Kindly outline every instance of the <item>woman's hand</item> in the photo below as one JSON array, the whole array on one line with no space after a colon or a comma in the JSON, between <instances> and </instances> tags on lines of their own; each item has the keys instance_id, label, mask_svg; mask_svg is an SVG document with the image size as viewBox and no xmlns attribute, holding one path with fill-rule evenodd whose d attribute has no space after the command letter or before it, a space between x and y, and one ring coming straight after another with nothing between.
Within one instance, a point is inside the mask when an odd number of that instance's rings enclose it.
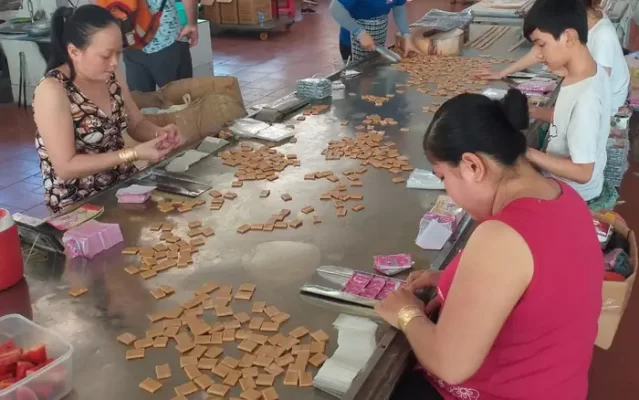
<instances>
[{"instance_id":1,"label":"woman's hand","mask_svg":"<svg viewBox=\"0 0 639 400\"><path fill-rule=\"evenodd\" d=\"M155 136L159 136L165 134L167 138L162 143L163 147L167 147L170 150L177 148L183 145L185 142L184 138L180 135L179 128L174 124L170 124L165 126L158 129Z\"/></svg>"},{"instance_id":2,"label":"woman's hand","mask_svg":"<svg viewBox=\"0 0 639 400\"><path fill-rule=\"evenodd\" d=\"M410 291L403 287L397 290L381 301L375 306L375 310L379 316L389 324L396 328L398 327L398 314L405 306L416 306L420 309L424 309L424 303L420 300Z\"/></svg>"},{"instance_id":3,"label":"woman's hand","mask_svg":"<svg viewBox=\"0 0 639 400\"><path fill-rule=\"evenodd\" d=\"M419 290L429 287L437 286L441 272L442 271L424 270L423 270L410 273L405 286L403 287L413 293Z\"/></svg>"},{"instance_id":4,"label":"woman's hand","mask_svg":"<svg viewBox=\"0 0 639 400\"><path fill-rule=\"evenodd\" d=\"M167 139L167 133L162 133L156 138L138 145L135 148L139 160L149 161L154 163L159 161L165 157L171 151L173 147L169 147L163 144Z\"/></svg>"},{"instance_id":5,"label":"woman's hand","mask_svg":"<svg viewBox=\"0 0 639 400\"><path fill-rule=\"evenodd\" d=\"M407 57L411 54L409 53L414 53L419 54L419 51L416 47L411 35L408 36L404 37L403 44L402 49L403 47L403 57Z\"/></svg>"},{"instance_id":6,"label":"woman's hand","mask_svg":"<svg viewBox=\"0 0 639 400\"><path fill-rule=\"evenodd\" d=\"M376 45L374 40L371 35L367 32L363 31L359 36L358 38L362 46L365 49L369 51L375 51Z\"/></svg>"},{"instance_id":7,"label":"woman's hand","mask_svg":"<svg viewBox=\"0 0 639 400\"><path fill-rule=\"evenodd\" d=\"M500 80L504 78L501 71L494 71L487 67L484 67L484 68L480 70L473 73L473 77L484 80Z\"/></svg>"}]
</instances>

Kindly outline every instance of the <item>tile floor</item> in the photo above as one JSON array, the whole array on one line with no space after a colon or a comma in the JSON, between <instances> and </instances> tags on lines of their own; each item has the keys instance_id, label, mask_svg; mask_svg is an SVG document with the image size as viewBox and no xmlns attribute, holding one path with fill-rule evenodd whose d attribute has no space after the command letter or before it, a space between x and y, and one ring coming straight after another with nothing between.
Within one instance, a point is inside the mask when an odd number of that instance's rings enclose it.
<instances>
[{"instance_id":1,"label":"tile floor","mask_svg":"<svg viewBox=\"0 0 639 400\"><path fill-rule=\"evenodd\" d=\"M338 28L328 13L328 0L319 0L318 14L305 17L293 26L290 32L272 34L268 41L261 41L254 35L238 35L224 34L213 39L213 50L216 75L235 75L240 81L246 105L271 101L291 92L296 79L331 72L340 60L337 42ZM35 129L30 110L23 110L11 105L0 105L0 206L14 212L21 212L38 217L43 217L48 213L42 205L43 197L37 157L33 143ZM612 398L619 400L636 400L639 389L639 298L639 292L632 297L614 344L608 352L596 349L590 379L591 387L589 400L601 400ZM621 189L621 198L627 202L618 208L633 229L639 229L639 214L636 207L639 202L639 163L634 161ZM458 10L464 7L461 1L452 6L449 0L414 0L408 4L410 19L414 20L430 8L438 8L446 10ZM396 30L391 26L389 38ZM566 292L570 292L567 281Z\"/></svg>"}]
</instances>

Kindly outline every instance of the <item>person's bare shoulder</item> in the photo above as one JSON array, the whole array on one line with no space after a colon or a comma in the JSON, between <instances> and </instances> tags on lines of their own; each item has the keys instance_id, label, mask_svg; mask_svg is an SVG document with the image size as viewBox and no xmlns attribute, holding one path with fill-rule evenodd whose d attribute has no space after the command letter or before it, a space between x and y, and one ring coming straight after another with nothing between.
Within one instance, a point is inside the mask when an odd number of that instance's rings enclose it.
<instances>
[{"instance_id":1,"label":"person's bare shoulder","mask_svg":"<svg viewBox=\"0 0 639 400\"><path fill-rule=\"evenodd\" d=\"M69 107L69 101L66 89L62 86L61 82L54 78L49 77L42 80L35 89L33 104L34 112L42 111L46 106L46 109L57 112Z\"/></svg>"}]
</instances>

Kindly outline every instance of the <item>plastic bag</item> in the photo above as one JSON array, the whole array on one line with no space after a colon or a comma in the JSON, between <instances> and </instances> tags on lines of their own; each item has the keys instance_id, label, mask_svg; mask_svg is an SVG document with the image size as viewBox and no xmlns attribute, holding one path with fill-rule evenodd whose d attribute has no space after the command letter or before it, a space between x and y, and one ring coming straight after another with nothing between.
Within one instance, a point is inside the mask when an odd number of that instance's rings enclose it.
<instances>
[{"instance_id":1,"label":"plastic bag","mask_svg":"<svg viewBox=\"0 0 639 400\"><path fill-rule=\"evenodd\" d=\"M507 90L503 89L495 88L485 88L482 92L483 95L488 97L493 100L500 100L504 98L507 93Z\"/></svg>"},{"instance_id":2,"label":"plastic bag","mask_svg":"<svg viewBox=\"0 0 639 400\"><path fill-rule=\"evenodd\" d=\"M141 204L147 201L151 196L151 192L157 187L153 186L146 186L134 184L128 187L119 189L116 193L117 198L119 203Z\"/></svg>"},{"instance_id":3,"label":"plastic bag","mask_svg":"<svg viewBox=\"0 0 639 400\"><path fill-rule=\"evenodd\" d=\"M444 186L443 181L435 175L430 171L421 169L415 169L410 175L408 179L406 184L407 188L416 189L444 190Z\"/></svg>"},{"instance_id":4,"label":"plastic bag","mask_svg":"<svg viewBox=\"0 0 639 400\"><path fill-rule=\"evenodd\" d=\"M287 139L294 136L294 132L291 128L287 128L285 124L274 124L257 133L256 138L259 139L268 141L277 142Z\"/></svg>"},{"instance_id":5,"label":"plastic bag","mask_svg":"<svg viewBox=\"0 0 639 400\"><path fill-rule=\"evenodd\" d=\"M464 215L463 210L446 195L440 195L432 209L424 215L420 221L418 234L416 240L417 245L426 250L440 250L456 231L459 223Z\"/></svg>"},{"instance_id":6,"label":"plastic bag","mask_svg":"<svg viewBox=\"0 0 639 400\"><path fill-rule=\"evenodd\" d=\"M239 137L242 138L255 138L259 132L269 127L267 123L250 118L241 118L243 119L236 120L234 124L229 127L229 130Z\"/></svg>"},{"instance_id":7,"label":"plastic bag","mask_svg":"<svg viewBox=\"0 0 639 400\"><path fill-rule=\"evenodd\" d=\"M429 11L421 18L408 27L430 27L440 31L449 31L456 28L464 29L470 25L474 18L471 10L466 10L459 12L449 12L437 9L433 9Z\"/></svg>"},{"instance_id":8,"label":"plastic bag","mask_svg":"<svg viewBox=\"0 0 639 400\"><path fill-rule=\"evenodd\" d=\"M332 84L330 80L323 78L308 78L304 79L301 79L296 82L296 91L298 96L308 99L323 99L331 96L332 92Z\"/></svg>"}]
</instances>

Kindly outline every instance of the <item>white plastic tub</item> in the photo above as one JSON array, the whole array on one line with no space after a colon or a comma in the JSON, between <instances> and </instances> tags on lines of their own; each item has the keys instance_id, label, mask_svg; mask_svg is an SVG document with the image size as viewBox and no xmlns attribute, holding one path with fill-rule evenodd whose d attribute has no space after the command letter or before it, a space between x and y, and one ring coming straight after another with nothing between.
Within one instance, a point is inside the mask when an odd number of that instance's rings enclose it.
<instances>
[{"instance_id":1,"label":"white plastic tub","mask_svg":"<svg viewBox=\"0 0 639 400\"><path fill-rule=\"evenodd\" d=\"M0 400L60 400L72 390L72 357L73 347L56 335L48 331L18 314L12 314L0 318L0 344L10 339L14 341L17 346L26 349L42 344L46 345L47 355L55 361L4 390L0 390Z\"/></svg>"}]
</instances>

